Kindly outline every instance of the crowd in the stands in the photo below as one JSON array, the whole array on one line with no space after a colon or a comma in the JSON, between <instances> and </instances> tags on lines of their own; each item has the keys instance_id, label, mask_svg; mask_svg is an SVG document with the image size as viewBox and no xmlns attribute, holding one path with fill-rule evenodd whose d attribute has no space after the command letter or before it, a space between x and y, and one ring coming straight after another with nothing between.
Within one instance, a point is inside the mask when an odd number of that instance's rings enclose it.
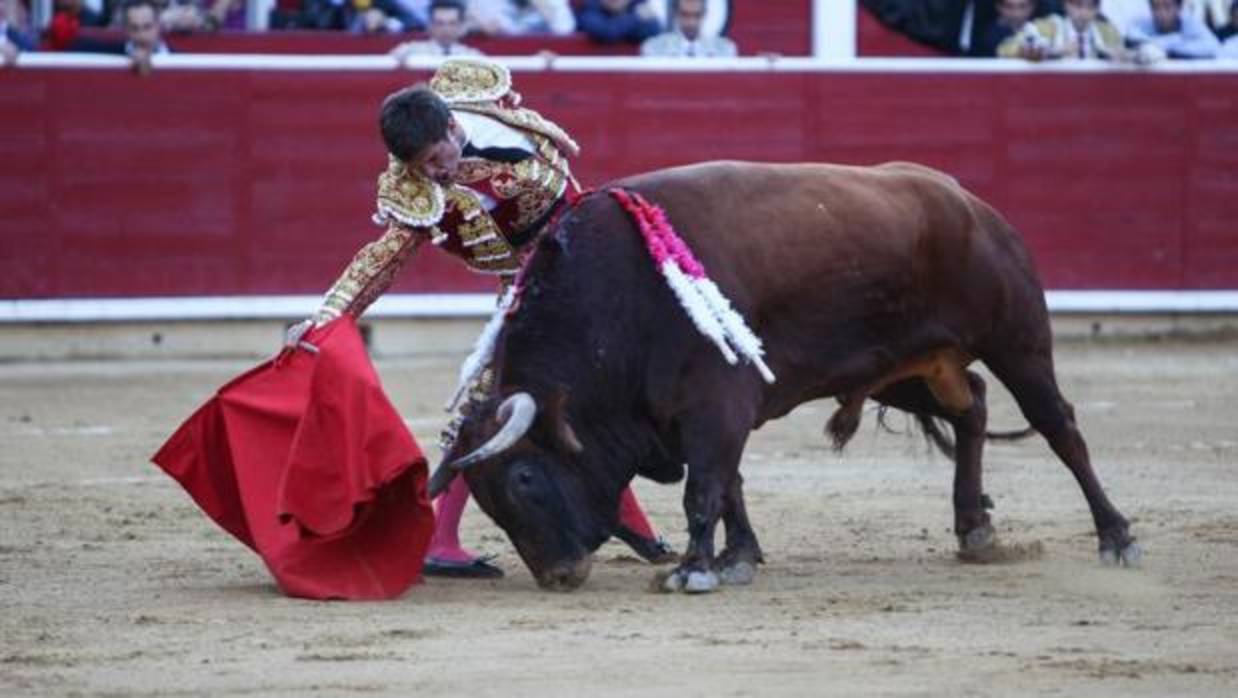
<instances>
[{"instance_id":1,"label":"crowd in the stands","mask_svg":"<svg viewBox=\"0 0 1238 698\"><path fill-rule=\"evenodd\" d=\"M125 53L134 56L138 70L149 69L149 56L170 51L163 35L243 30L256 24L271 30L345 31L360 34L409 34L411 38L391 51L399 58L414 55L466 55L479 53L466 42L470 35L491 37L558 36L579 33L602 45L637 44L642 55L668 57L725 57L738 55L735 43L705 22L709 12L725 14L729 3L712 0L268 0L269 7L251 8L246 0L54 0L53 13L46 26L36 31L30 22L29 0L0 0L0 47L4 63L13 63L18 52L39 50ZM89 28L114 28L114 35L89 30Z\"/></svg>"},{"instance_id":2,"label":"crowd in the stands","mask_svg":"<svg viewBox=\"0 0 1238 698\"><path fill-rule=\"evenodd\" d=\"M1014 58L1035 61L1083 59L1125 61L1147 64L1169 59L1238 58L1238 39L1234 39L1238 22L1238 0L861 0L861 4L887 25L915 39L950 54L978 57Z\"/></svg>"},{"instance_id":3,"label":"crowd in the stands","mask_svg":"<svg viewBox=\"0 0 1238 698\"><path fill-rule=\"evenodd\" d=\"M469 45L470 37L511 37L581 35L604 46L638 45L642 56L725 57L738 55L737 45L725 35L729 0L52 0L52 12L40 28L32 26L29 0L0 0L0 65L13 64L21 51L92 51L131 55L139 72L150 68L150 56L172 51L164 36L259 29L332 31L409 36L391 52L399 58L415 55L466 55L480 52ZM1238 0L860 0L860 4L884 23L917 40L951 54L1032 60L1099 59L1147 64L1169 59L1238 58Z\"/></svg>"}]
</instances>

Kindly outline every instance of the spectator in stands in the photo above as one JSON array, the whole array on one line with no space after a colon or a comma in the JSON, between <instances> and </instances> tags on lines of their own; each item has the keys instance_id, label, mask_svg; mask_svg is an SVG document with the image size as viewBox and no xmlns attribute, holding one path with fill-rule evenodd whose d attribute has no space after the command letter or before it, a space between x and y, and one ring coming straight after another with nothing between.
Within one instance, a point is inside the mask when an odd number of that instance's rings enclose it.
<instances>
[{"instance_id":1,"label":"spectator in stands","mask_svg":"<svg viewBox=\"0 0 1238 698\"><path fill-rule=\"evenodd\" d=\"M1150 17L1150 10L1148 0L1101 0L1101 14L1121 32L1124 37L1128 34L1130 26L1135 19L1142 17Z\"/></svg>"},{"instance_id":2,"label":"spectator in stands","mask_svg":"<svg viewBox=\"0 0 1238 698\"><path fill-rule=\"evenodd\" d=\"M468 4L468 12L471 26L484 34L495 36L518 36L544 34L566 35L576 31L575 18L568 0L471 0Z\"/></svg>"},{"instance_id":3,"label":"spectator in stands","mask_svg":"<svg viewBox=\"0 0 1238 698\"><path fill-rule=\"evenodd\" d=\"M165 31L186 33L195 32L214 32L222 28L233 29L245 29L245 0L171 0L164 7L160 15L161 26Z\"/></svg>"},{"instance_id":4,"label":"spectator in stands","mask_svg":"<svg viewBox=\"0 0 1238 698\"><path fill-rule=\"evenodd\" d=\"M653 7L647 0L586 0L578 12L577 18L579 29L596 42L608 44L626 42L638 44L660 32L661 24Z\"/></svg>"},{"instance_id":5,"label":"spectator in stands","mask_svg":"<svg viewBox=\"0 0 1238 698\"><path fill-rule=\"evenodd\" d=\"M978 31L972 41L969 54L974 57L995 57L999 46L1003 41L1020 32L1031 19L1037 8L1037 0L996 0L997 19Z\"/></svg>"},{"instance_id":6,"label":"spectator in stands","mask_svg":"<svg viewBox=\"0 0 1238 698\"><path fill-rule=\"evenodd\" d=\"M1027 24L1020 32L1004 41L998 48L998 55L1002 57L1019 57L1031 60L1054 59L1094 59L1121 60L1126 58L1121 33L1099 14L1099 0L1065 0L1065 16L1056 14Z\"/></svg>"},{"instance_id":7,"label":"spectator in stands","mask_svg":"<svg viewBox=\"0 0 1238 698\"><path fill-rule=\"evenodd\" d=\"M346 30L356 33L395 33L420 29L425 25L411 9L411 3L398 0L304 0L298 9L278 3L271 13L270 23L272 28L281 29Z\"/></svg>"},{"instance_id":8,"label":"spectator in stands","mask_svg":"<svg viewBox=\"0 0 1238 698\"><path fill-rule=\"evenodd\" d=\"M1222 43L1227 42L1233 37L1238 34L1238 0L1233 0L1229 8L1228 22L1217 31L1217 37Z\"/></svg>"},{"instance_id":9,"label":"spectator in stands","mask_svg":"<svg viewBox=\"0 0 1238 698\"><path fill-rule=\"evenodd\" d=\"M408 31L424 29L428 28L430 19L430 6L433 0L391 0L399 8L400 16L409 21Z\"/></svg>"},{"instance_id":10,"label":"spectator in stands","mask_svg":"<svg viewBox=\"0 0 1238 698\"><path fill-rule=\"evenodd\" d=\"M148 75L152 68L152 56L157 55L165 55L171 52L161 36L160 11L153 0L129 0L122 7L122 18L126 39L123 49L124 53L132 58L135 71L142 75Z\"/></svg>"},{"instance_id":11,"label":"spectator in stands","mask_svg":"<svg viewBox=\"0 0 1238 698\"><path fill-rule=\"evenodd\" d=\"M63 51L70 50L77 39L83 20L84 15L80 0L55 0L53 6L53 14L44 36L44 48L55 51Z\"/></svg>"},{"instance_id":12,"label":"spectator in stands","mask_svg":"<svg viewBox=\"0 0 1238 698\"><path fill-rule=\"evenodd\" d=\"M1214 31L1218 31L1230 22L1232 8L1230 0L1193 0L1185 4L1185 9L1192 13Z\"/></svg>"},{"instance_id":13,"label":"spectator in stands","mask_svg":"<svg viewBox=\"0 0 1238 698\"><path fill-rule=\"evenodd\" d=\"M15 0L0 0L0 67L7 67L15 64L18 54L23 51L35 51L35 43L32 37L20 29L24 24L24 8Z\"/></svg>"},{"instance_id":14,"label":"spectator in stands","mask_svg":"<svg viewBox=\"0 0 1238 698\"><path fill-rule=\"evenodd\" d=\"M885 25L921 43L955 55L977 55L972 51L978 40L998 19L997 0L860 0L860 4ZM1032 16L1037 18L1063 12L1062 0L1039 0ZM970 31L964 30L970 16Z\"/></svg>"},{"instance_id":15,"label":"spectator in stands","mask_svg":"<svg viewBox=\"0 0 1238 698\"><path fill-rule=\"evenodd\" d=\"M1141 61L1148 62L1165 58L1199 59L1215 57L1220 47L1218 39L1200 18L1183 10L1182 0L1148 0L1152 14L1148 17L1136 18L1129 27L1128 40L1137 47L1138 55Z\"/></svg>"},{"instance_id":16,"label":"spectator in stands","mask_svg":"<svg viewBox=\"0 0 1238 698\"><path fill-rule=\"evenodd\" d=\"M429 7L429 39L405 42L395 47L389 54L402 63L407 57L415 55L426 56L480 56L481 52L460 42L465 32L465 6L461 0L434 0Z\"/></svg>"},{"instance_id":17,"label":"spectator in stands","mask_svg":"<svg viewBox=\"0 0 1238 698\"><path fill-rule=\"evenodd\" d=\"M737 55L737 48L734 42L725 37L702 35L701 29L706 13L706 0L679 0L676 6L673 24L674 30L653 37L645 41L641 47L642 55L652 57L733 57Z\"/></svg>"},{"instance_id":18,"label":"spectator in stands","mask_svg":"<svg viewBox=\"0 0 1238 698\"><path fill-rule=\"evenodd\" d=\"M271 27L283 29L341 30L346 28L348 18L345 13L351 13L351 4L345 4L344 0L302 0L298 5L278 2L271 15Z\"/></svg>"}]
</instances>

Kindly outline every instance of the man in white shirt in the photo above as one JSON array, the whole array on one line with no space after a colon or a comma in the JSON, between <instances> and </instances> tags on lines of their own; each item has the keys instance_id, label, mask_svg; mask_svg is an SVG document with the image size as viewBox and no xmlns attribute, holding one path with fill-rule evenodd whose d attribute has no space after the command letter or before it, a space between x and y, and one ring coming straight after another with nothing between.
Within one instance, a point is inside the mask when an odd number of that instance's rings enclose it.
<instances>
[{"instance_id":1,"label":"man in white shirt","mask_svg":"<svg viewBox=\"0 0 1238 698\"><path fill-rule=\"evenodd\" d=\"M404 42L391 50L390 54L402 63L408 56L481 56L481 52L460 42L466 31L465 20L465 6L461 0L434 0L429 9L428 40Z\"/></svg>"},{"instance_id":2,"label":"man in white shirt","mask_svg":"<svg viewBox=\"0 0 1238 698\"><path fill-rule=\"evenodd\" d=\"M168 46L162 39L159 18L159 12L153 0L130 0L123 7L123 21L126 37L124 52L132 58L135 71L143 75L149 74L152 68L152 56L171 53Z\"/></svg>"},{"instance_id":3,"label":"man in white shirt","mask_svg":"<svg viewBox=\"0 0 1238 698\"><path fill-rule=\"evenodd\" d=\"M0 0L0 68L15 64L19 53L23 51L30 51L35 49L34 40L18 29L22 16L22 8L18 5L17 0Z\"/></svg>"},{"instance_id":4,"label":"man in white shirt","mask_svg":"<svg viewBox=\"0 0 1238 698\"><path fill-rule=\"evenodd\" d=\"M701 28L705 18L706 6L705 0L680 0L677 6L673 25L676 29L650 38L641 45L641 55L651 57L736 57L737 48L734 42L727 38L719 36L706 36L701 33Z\"/></svg>"},{"instance_id":5,"label":"man in white shirt","mask_svg":"<svg viewBox=\"0 0 1238 698\"><path fill-rule=\"evenodd\" d=\"M1101 0L1100 7L1102 15L1107 19L1125 36L1129 27L1136 19L1150 17L1151 13L1148 0Z\"/></svg>"},{"instance_id":6,"label":"man in white shirt","mask_svg":"<svg viewBox=\"0 0 1238 698\"><path fill-rule=\"evenodd\" d=\"M1149 0L1151 16L1134 19L1127 30L1127 39L1138 46L1139 54L1144 61L1162 57L1195 59L1215 57L1221 43L1203 21L1193 14L1184 10L1182 0Z\"/></svg>"},{"instance_id":7,"label":"man in white shirt","mask_svg":"<svg viewBox=\"0 0 1238 698\"><path fill-rule=\"evenodd\" d=\"M568 0L470 0L468 7L471 25L487 35L508 36L518 36L543 34L560 35L572 34L576 29L575 17Z\"/></svg>"}]
</instances>

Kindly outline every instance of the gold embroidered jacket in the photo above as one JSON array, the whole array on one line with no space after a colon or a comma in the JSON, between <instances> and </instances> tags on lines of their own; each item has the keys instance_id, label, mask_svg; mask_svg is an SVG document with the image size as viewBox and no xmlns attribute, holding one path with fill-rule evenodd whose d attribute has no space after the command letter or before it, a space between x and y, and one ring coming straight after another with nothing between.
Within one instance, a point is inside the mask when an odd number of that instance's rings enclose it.
<instances>
[{"instance_id":1,"label":"gold embroidered jacket","mask_svg":"<svg viewBox=\"0 0 1238 698\"><path fill-rule=\"evenodd\" d=\"M532 157L515 162L499 162L478 157L462 158L456 184L446 187L410 170L392 156L385 171L378 176L376 223L387 226L385 234L362 249L327 294L315 318L320 324L343 313L358 316L391 285L397 273L425 240L459 257L474 270L510 279L520 268L520 250L533 239L569 186L575 187L567 157L577 155L580 149L563 130L534 111L519 107L520 95L511 89L511 76L504 67L486 60L469 58L445 60L429 84L454 110L488 117L522 133L536 148ZM488 211L485 201L494 204Z\"/></svg>"}]
</instances>

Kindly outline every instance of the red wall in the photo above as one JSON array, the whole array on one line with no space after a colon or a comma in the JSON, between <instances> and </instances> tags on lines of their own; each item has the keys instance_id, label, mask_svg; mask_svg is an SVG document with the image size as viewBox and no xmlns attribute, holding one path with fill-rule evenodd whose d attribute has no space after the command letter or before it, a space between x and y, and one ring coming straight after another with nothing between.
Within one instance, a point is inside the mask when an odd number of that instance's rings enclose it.
<instances>
[{"instance_id":1,"label":"red wall","mask_svg":"<svg viewBox=\"0 0 1238 698\"><path fill-rule=\"evenodd\" d=\"M900 158L928 163L952 173L1003 211L1027 236L1051 288L1205 289L1238 287L1238 74L863 74L859 73L613 74L550 72L515 75L527 102L567 127L585 147L576 171L587 184L650 168L714 158L868 163ZM222 71L164 71L146 79L114 71L18 70L4 74L0 107L0 298L205 294L316 293L325 289L356 249L381 231L369 223L375 176L385 161L374 123L380 97L409 80L408 74ZM397 291L488 290L491 281L469 274L453 261L431 252L398 282Z\"/></svg>"}]
</instances>

